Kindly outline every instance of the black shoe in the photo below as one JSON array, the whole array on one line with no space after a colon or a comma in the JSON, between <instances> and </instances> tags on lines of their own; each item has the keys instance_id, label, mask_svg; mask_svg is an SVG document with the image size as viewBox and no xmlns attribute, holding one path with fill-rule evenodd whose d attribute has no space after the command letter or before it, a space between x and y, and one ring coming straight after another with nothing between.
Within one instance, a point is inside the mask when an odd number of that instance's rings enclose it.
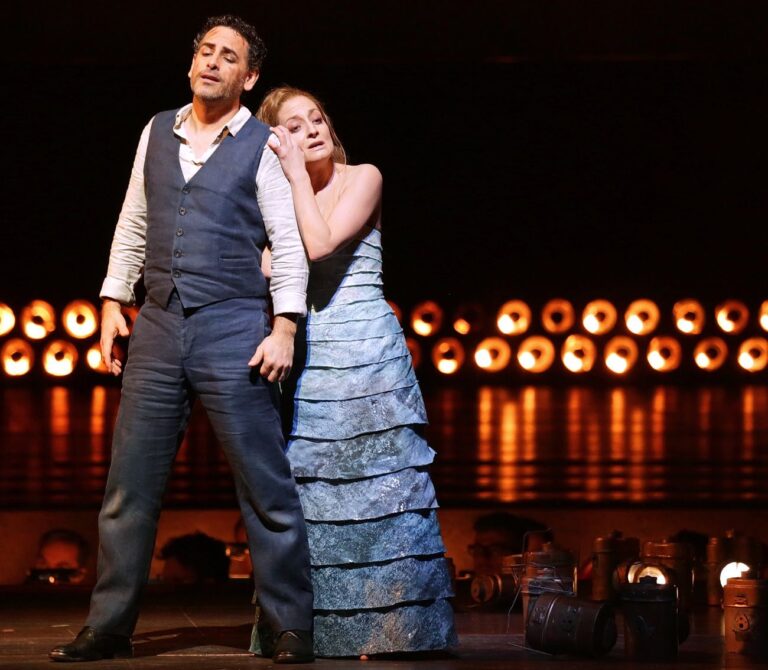
<instances>
[{"instance_id":1,"label":"black shoe","mask_svg":"<svg viewBox=\"0 0 768 670\"><path fill-rule=\"evenodd\" d=\"M133 653L130 637L120 635L99 633L90 627L86 626L82 629L73 642L55 647L49 652L49 656L53 661L68 662L94 661L103 659L122 658L132 657Z\"/></svg>"},{"instance_id":2,"label":"black shoe","mask_svg":"<svg viewBox=\"0 0 768 670\"><path fill-rule=\"evenodd\" d=\"M310 631L291 630L281 631L276 641L272 658L274 663L294 664L314 662L315 658L313 651L313 637Z\"/></svg>"}]
</instances>

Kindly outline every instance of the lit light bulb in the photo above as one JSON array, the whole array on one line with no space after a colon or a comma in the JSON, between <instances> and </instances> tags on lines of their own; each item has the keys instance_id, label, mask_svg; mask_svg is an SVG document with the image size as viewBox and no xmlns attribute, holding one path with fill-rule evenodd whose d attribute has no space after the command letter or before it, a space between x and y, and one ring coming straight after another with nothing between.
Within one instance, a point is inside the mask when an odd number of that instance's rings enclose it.
<instances>
[{"instance_id":1,"label":"lit light bulb","mask_svg":"<svg viewBox=\"0 0 768 670\"><path fill-rule=\"evenodd\" d=\"M744 341L740 346L737 359L740 366L744 369L750 372L758 372L763 370L768 364L768 340L760 337L755 337Z\"/></svg>"},{"instance_id":2,"label":"lit light bulb","mask_svg":"<svg viewBox=\"0 0 768 670\"><path fill-rule=\"evenodd\" d=\"M729 578L740 578L744 572L749 572L751 568L747 564L740 562L731 562L724 566L720 573L720 582L721 586L725 586Z\"/></svg>"},{"instance_id":3,"label":"lit light bulb","mask_svg":"<svg viewBox=\"0 0 768 670\"><path fill-rule=\"evenodd\" d=\"M433 301L424 301L413 308L411 316L411 327L416 334L426 337L434 334L438 332L442 324L443 316L443 311L438 304Z\"/></svg>"},{"instance_id":4,"label":"lit light bulb","mask_svg":"<svg viewBox=\"0 0 768 670\"><path fill-rule=\"evenodd\" d=\"M55 330L55 315L54 308L47 302L40 300L35 300L25 307L22 313L21 319L23 333L30 339L37 340L42 339Z\"/></svg>"},{"instance_id":5,"label":"lit light bulb","mask_svg":"<svg viewBox=\"0 0 768 670\"><path fill-rule=\"evenodd\" d=\"M625 373L634 366L638 356L638 349L636 343L628 337L624 336L616 336L609 341L606 345L604 353L604 358L606 366L610 371L620 375Z\"/></svg>"},{"instance_id":6,"label":"lit light bulb","mask_svg":"<svg viewBox=\"0 0 768 670\"><path fill-rule=\"evenodd\" d=\"M608 300L595 300L588 303L585 307L582 313L582 325L588 332L595 335L604 334L610 331L615 326L617 318L617 313L615 308Z\"/></svg>"},{"instance_id":7,"label":"lit light bulb","mask_svg":"<svg viewBox=\"0 0 768 670\"><path fill-rule=\"evenodd\" d=\"M497 327L500 332L507 335L514 335L521 334L527 331L531 322L531 311L527 304L520 300L512 300L505 303L499 310L497 316Z\"/></svg>"},{"instance_id":8,"label":"lit light bulb","mask_svg":"<svg viewBox=\"0 0 768 670\"><path fill-rule=\"evenodd\" d=\"M34 354L32 348L28 342L24 340L16 338L7 341L0 350L0 361L6 375L14 377L22 376L30 372L34 361Z\"/></svg>"},{"instance_id":9,"label":"lit light bulb","mask_svg":"<svg viewBox=\"0 0 768 670\"><path fill-rule=\"evenodd\" d=\"M655 330L660 319L660 312L658 306L652 301L645 299L632 301L625 313L625 323L629 331L636 335L645 335L650 333Z\"/></svg>"},{"instance_id":10,"label":"lit light bulb","mask_svg":"<svg viewBox=\"0 0 768 670\"><path fill-rule=\"evenodd\" d=\"M15 325L16 319L13 310L7 305L3 303L0 303L0 336L5 335L11 331Z\"/></svg>"},{"instance_id":11,"label":"lit light bulb","mask_svg":"<svg viewBox=\"0 0 768 670\"><path fill-rule=\"evenodd\" d=\"M51 376L61 377L70 375L73 371L77 360L77 351L73 344L62 340L54 340L44 349L42 357L44 370Z\"/></svg>"},{"instance_id":12,"label":"lit light bulb","mask_svg":"<svg viewBox=\"0 0 768 670\"><path fill-rule=\"evenodd\" d=\"M439 372L448 375L453 374L459 370L463 364L465 357L464 349L460 342L455 338L444 338L435 343L432 350L432 359L433 363Z\"/></svg>"},{"instance_id":13,"label":"lit light bulb","mask_svg":"<svg viewBox=\"0 0 768 670\"><path fill-rule=\"evenodd\" d=\"M688 334L698 334L702 332L705 322L705 312L703 307L698 301L690 299L686 299L676 302L673 308L673 316L676 326L681 333Z\"/></svg>"},{"instance_id":14,"label":"lit light bulb","mask_svg":"<svg viewBox=\"0 0 768 670\"><path fill-rule=\"evenodd\" d=\"M593 342L589 338L579 335L574 334L569 336L563 343L561 357L564 366L570 371L576 373L587 372L593 368L596 357L596 348Z\"/></svg>"},{"instance_id":15,"label":"lit light bulb","mask_svg":"<svg viewBox=\"0 0 768 670\"><path fill-rule=\"evenodd\" d=\"M674 370L679 367L682 357L680 344L674 339L670 337L654 337L649 344L647 359L652 368L660 372L666 372Z\"/></svg>"},{"instance_id":16,"label":"lit light bulb","mask_svg":"<svg viewBox=\"0 0 768 670\"><path fill-rule=\"evenodd\" d=\"M475 351L474 359L477 366L482 369L492 372L496 372L502 370L508 365L511 358L511 351L510 347L505 340L497 337L491 337L485 339L479 343Z\"/></svg>"},{"instance_id":17,"label":"lit light bulb","mask_svg":"<svg viewBox=\"0 0 768 670\"><path fill-rule=\"evenodd\" d=\"M545 337L539 336L532 336L525 339L520 345L517 355L517 359L520 367L527 371L535 373L540 373L549 369L554 361L555 355L555 350L551 341Z\"/></svg>"},{"instance_id":18,"label":"lit light bulb","mask_svg":"<svg viewBox=\"0 0 768 670\"><path fill-rule=\"evenodd\" d=\"M723 339L718 337L712 337L701 340L696 346L694 352L694 359L697 366L703 370L712 371L719 369L724 363L727 357L728 351L727 345Z\"/></svg>"},{"instance_id":19,"label":"lit light bulb","mask_svg":"<svg viewBox=\"0 0 768 670\"><path fill-rule=\"evenodd\" d=\"M567 332L573 326L575 319L575 312L573 306L569 301L562 299L553 299L546 303L542 309L542 313L541 317L543 326L546 331L553 334L558 334Z\"/></svg>"},{"instance_id":20,"label":"lit light bulb","mask_svg":"<svg viewBox=\"0 0 768 670\"><path fill-rule=\"evenodd\" d=\"M749 310L743 302L735 300L727 300L716 307L715 312L718 325L724 333L735 334L740 333L746 326L749 319Z\"/></svg>"}]
</instances>

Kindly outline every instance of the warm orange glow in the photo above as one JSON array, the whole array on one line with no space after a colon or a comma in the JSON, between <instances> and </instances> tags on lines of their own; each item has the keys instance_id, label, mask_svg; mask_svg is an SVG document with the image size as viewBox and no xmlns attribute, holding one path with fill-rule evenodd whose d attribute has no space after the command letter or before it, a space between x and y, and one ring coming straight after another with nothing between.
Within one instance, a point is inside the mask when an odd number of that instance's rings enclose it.
<instances>
[{"instance_id":1,"label":"warm orange glow","mask_svg":"<svg viewBox=\"0 0 768 670\"><path fill-rule=\"evenodd\" d=\"M742 562L735 561L727 564L721 569L719 581L722 587L725 587L728 579L733 578L742 578L743 573L747 573L751 570L750 566Z\"/></svg>"},{"instance_id":2,"label":"warm orange glow","mask_svg":"<svg viewBox=\"0 0 768 670\"><path fill-rule=\"evenodd\" d=\"M43 366L46 372L50 375L58 377L66 376L72 373L76 364L78 356L77 350L72 343L61 340L55 340L48 344L43 353Z\"/></svg>"},{"instance_id":3,"label":"warm orange glow","mask_svg":"<svg viewBox=\"0 0 768 670\"><path fill-rule=\"evenodd\" d=\"M55 330L55 315L54 308L47 302L40 300L35 300L24 308L21 318L22 328L26 336L30 339L37 340L42 339Z\"/></svg>"},{"instance_id":4,"label":"warm orange glow","mask_svg":"<svg viewBox=\"0 0 768 670\"><path fill-rule=\"evenodd\" d=\"M509 364L511 357L511 349L506 341L498 337L490 337L481 341L478 345L475 351L474 357L476 365L480 368L492 372L500 371L505 368Z\"/></svg>"},{"instance_id":5,"label":"warm orange glow","mask_svg":"<svg viewBox=\"0 0 768 670\"><path fill-rule=\"evenodd\" d=\"M640 579L644 577L655 577L657 584L668 584L668 575L662 566L660 566L640 563L631 564L628 573L628 581L631 583L639 583Z\"/></svg>"},{"instance_id":6,"label":"warm orange glow","mask_svg":"<svg viewBox=\"0 0 768 670\"><path fill-rule=\"evenodd\" d=\"M140 310L139 306L134 305L122 308L123 316L125 317L129 332L132 332L134 324L138 316Z\"/></svg>"},{"instance_id":7,"label":"warm orange glow","mask_svg":"<svg viewBox=\"0 0 768 670\"><path fill-rule=\"evenodd\" d=\"M472 332L476 332L482 329L485 319L484 311L480 305L472 303L465 303L458 307L453 316L453 328L459 335L466 335Z\"/></svg>"},{"instance_id":8,"label":"warm orange glow","mask_svg":"<svg viewBox=\"0 0 768 670\"><path fill-rule=\"evenodd\" d=\"M412 360L412 364L414 369L418 368L421 363L422 357L422 351L421 346L417 340L408 336L406 339L406 344L409 350Z\"/></svg>"},{"instance_id":9,"label":"warm orange glow","mask_svg":"<svg viewBox=\"0 0 768 670\"><path fill-rule=\"evenodd\" d=\"M438 341L434 346L432 350L432 359L433 363L439 372L448 375L453 374L459 370L464 363L465 355L464 349L460 342L455 338L445 338Z\"/></svg>"},{"instance_id":10,"label":"warm orange glow","mask_svg":"<svg viewBox=\"0 0 768 670\"><path fill-rule=\"evenodd\" d=\"M5 335L11 331L15 325L16 319L12 309L7 305L3 303L0 303L0 336Z\"/></svg>"},{"instance_id":11,"label":"warm orange glow","mask_svg":"<svg viewBox=\"0 0 768 670\"><path fill-rule=\"evenodd\" d=\"M33 349L27 341L17 338L9 340L5 343L0 351L0 359L4 372L9 376L22 376L26 374L31 370L34 360L34 356Z\"/></svg>"},{"instance_id":12,"label":"warm orange glow","mask_svg":"<svg viewBox=\"0 0 768 670\"><path fill-rule=\"evenodd\" d=\"M402 323L402 311L400 307L394 302L390 300L386 300L389 305L398 321L398 322Z\"/></svg>"},{"instance_id":13,"label":"warm orange glow","mask_svg":"<svg viewBox=\"0 0 768 670\"><path fill-rule=\"evenodd\" d=\"M661 372L667 372L677 369L681 363L682 355L680 343L672 337L661 336L652 338L648 346L647 359L652 368Z\"/></svg>"},{"instance_id":14,"label":"warm orange glow","mask_svg":"<svg viewBox=\"0 0 768 670\"><path fill-rule=\"evenodd\" d=\"M540 373L545 371L550 368L555 358L555 350L554 346L550 340L541 336L532 336L525 339L520 345L517 355L518 362L521 367L529 372Z\"/></svg>"},{"instance_id":15,"label":"warm orange glow","mask_svg":"<svg viewBox=\"0 0 768 670\"><path fill-rule=\"evenodd\" d=\"M597 335L604 334L612 330L616 323L617 319L617 312L615 307L607 300L595 300L588 303L585 307L582 313L582 325L589 333Z\"/></svg>"},{"instance_id":16,"label":"warm orange glow","mask_svg":"<svg viewBox=\"0 0 768 670\"><path fill-rule=\"evenodd\" d=\"M95 306L90 302L83 300L77 300L68 304L64 309L62 313L62 322L67 333L72 337L79 339L84 339L92 336L96 331L99 323L98 314Z\"/></svg>"},{"instance_id":17,"label":"warm orange glow","mask_svg":"<svg viewBox=\"0 0 768 670\"><path fill-rule=\"evenodd\" d=\"M542 309L541 317L543 326L546 331L553 334L558 334L567 332L573 326L575 319L575 312L573 306L569 301L562 299L553 299L546 303Z\"/></svg>"},{"instance_id":18,"label":"warm orange glow","mask_svg":"<svg viewBox=\"0 0 768 670\"><path fill-rule=\"evenodd\" d=\"M443 316L443 310L435 301L424 301L413 308L411 315L411 327L416 334L426 337L435 334L439 331L442 324Z\"/></svg>"},{"instance_id":19,"label":"warm orange glow","mask_svg":"<svg viewBox=\"0 0 768 670\"><path fill-rule=\"evenodd\" d=\"M587 372L593 368L596 358L597 353L595 344L587 337L580 335L573 334L568 337L562 345L561 354L561 359L565 367L572 372L576 373Z\"/></svg>"},{"instance_id":20,"label":"warm orange glow","mask_svg":"<svg viewBox=\"0 0 768 670\"><path fill-rule=\"evenodd\" d=\"M86 354L86 361L89 368L97 372L104 373L108 373L108 370L102 359L100 347L98 343L94 343L88 350Z\"/></svg>"},{"instance_id":21,"label":"warm orange glow","mask_svg":"<svg viewBox=\"0 0 768 670\"><path fill-rule=\"evenodd\" d=\"M703 307L698 301L690 299L685 299L675 303L673 307L673 316L675 324L679 331L685 334L701 334L705 323L705 312Z\"/></svg>"},{"instance_id":22,"label":"warm orange glow","mask_svg":"<svg viewBox=\"0 0 768 670\"><path fill-rule=\"evenodd\" d=\"M521 334L527 331L531 323L531 311L527 304L520 300L511 300L502 305L497 314L497 328L501 333L509 335L516 335Z\"/></svg>"},{"instance_id":23,"label":"warm orange glow","mask_svg":"<svg viewBox=\"0 0 768 670\"><path fill-rule=\"evenodd\" d=\"M749 320L749 312L747 307L743 302L735 300L729 300L717 306L715 310L716 320L719 326L723 332L731 334L737 334L744 330Z\"/></svg>"},{"instance_id":24,"label":"warm orange glow","mask_svg":"<svg viewBox=\"0 0 768 670\"><path fill-rule=\"evenodd\" d=\"M758 337L747 339L742 343L739 349L738 360L739 365L744 369L750 372L758 372L763 370L768 364L768 340Z\"/></svg>"},{"instance_id":25,"label":"warm orange glow","mask_svg":"<svg viewBox=\"0 0 768 670\"><path fill-rule=\"evenodd\" d=\"M605 346L604 357L606 367L613 372L617 374L623 374L629 371L634 365L638 357L638 348L636 343L631 338L624 336L616 336L609 341Z\"/></svg>"},{"instance_id":26,"label":"warm orange glow","mask_svg":"<svg viewBox=\"0 0 768 670\"><path fill-rule=\"evenodd\" d=\"M759 311L759 323L763 330L768 331L768 301L764 301L761 305Z\"/></svg>"},{"instance_id":27,"label":"warm orange glow","mask_svg":"<svg viewBox=\"0 0 768 670\"><path fill-rule=\"evenodd\" d=\"M701 340L696 346L694 352L694 359L697 366L701 369L709 371L713 371L719 369L725 362L727 357L728 351L727 345L723 339L718 337L711 337Z\"/></svg>"},{"instance_id":28,"label":"warm orange glow","mask_svg":"<svg viewBox=\"0 0 768 670\"><path fill-rule=\"evenodd\" d=\"M636 335L645 335L654 331L658 325L660 318L660 312L658 307L652 300L640 299L632 302L627 309L624 317L626 326L629 331Z\"/></svg>"}]
</instances>

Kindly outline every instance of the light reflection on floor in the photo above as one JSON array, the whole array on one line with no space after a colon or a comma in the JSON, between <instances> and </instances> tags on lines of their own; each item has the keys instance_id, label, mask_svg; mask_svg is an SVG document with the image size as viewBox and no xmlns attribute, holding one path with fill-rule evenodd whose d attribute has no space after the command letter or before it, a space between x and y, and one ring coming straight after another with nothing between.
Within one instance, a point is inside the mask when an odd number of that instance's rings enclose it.
<instances>
[{"instance_id":1,"label":"light reflection on floor","mask_svg":"<svg viewBox=\"0 0 768 670\"><path fill-rule=\"evenodd\" d=\"M761 386L725 387L657 387L653 388L529 387L431 388L425 395L430 417L429 440L438 453L432 472L443 506L483 503L656 504L708 504L768 502L768 389ZM120 395L115 387L71 389L62 386L43 389L9 388L0 390L0 507L93 506L100 502L108 465L112 429ZM187 438L180 449L165 504L184 506L231 506L234 502L229 469L202 412L194 412Z\"/></svg>"}]
</instances>

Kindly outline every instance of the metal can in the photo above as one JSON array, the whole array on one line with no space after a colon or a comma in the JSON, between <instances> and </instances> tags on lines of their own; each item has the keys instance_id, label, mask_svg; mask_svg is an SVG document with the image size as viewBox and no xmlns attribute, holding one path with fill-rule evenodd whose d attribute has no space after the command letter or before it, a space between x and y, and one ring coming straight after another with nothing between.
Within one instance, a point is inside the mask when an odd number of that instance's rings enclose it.
<instances>
[{"instance_id":1,"label":"metal can","mask_svg":"<svg viewBox=\"0 0 768 670\"><path fill-rule=\"evenodd\" d=\"M616 579L614 574L618 565L626 561L637 557L639 553L639 540L635 538L623 538L621 532L615 531L608 536L596 538L593 545L592 596L592 600L599 601L606 601L613 600L617 595L615 584Z\"/></svg>"},{"instance_id":2,"label":"metal can","mask_svg":"<svg viewBox=\"0 0 768 670\"><path fill-rule=\"evenodd\" d=\"M670 660L677 657L679 633L678 624L677 587L673 584L658 584L655 577L642 577L638 583L622 585L620 593L624 622L625 655L638 660Z\"/></svg>"},{"instance_id":3,"label":"metal can","mask_svg":"<svg viewBox=\"0 0 768 670\"><path fill-rule=\"evenodd\" d=\"M530 611L525 631L526 643L532 648L554 654L567 653L597 657L605 654L611 650L615 644L617 636L615 619L612 606L607 603L599 603L578 599L574 596L552 593L544 593L537 598Z\"/></svg>"},{"instance_id":4,"label":"metal can","mask_svg":"<svg viewBox=\"0 0 768 670\"><path fill-rule=\"evenodd\" d=\"M527 618L531 608L540 595L546 593L554 593L568 595L576 595L576 573L577 565L574 554L549 542L544 544L540 551L530 551L523 554L524 572L521 581L521 590L523 601L523 626L525 631L527 624Z\"/></svg>"},{"instance_id":5,"label":"metal can","mask_svg":"<svg viewBox=\"0 0 768 670\"><path fill-rule=\"evenodd\" d=\"M502 557L502 568L500 574L478 574L472 580L470 593L473 601L479 604L511 604L517 597L520 585L520 578L523 566L521 554L513 554Z\"/></svg>"},{"instance_id":6,"label":"metal can","mask_svg":"<svg viewBox=\"0 0 768 670\"><path fill-rule=\"evenodd\" d=\"M723 589L724 624L725 648L728 653L740 654L754 659L768 660L768 613L766 609L768 602L768 580L762 579L730 578Z\"/></svg>"}]
</instances>

